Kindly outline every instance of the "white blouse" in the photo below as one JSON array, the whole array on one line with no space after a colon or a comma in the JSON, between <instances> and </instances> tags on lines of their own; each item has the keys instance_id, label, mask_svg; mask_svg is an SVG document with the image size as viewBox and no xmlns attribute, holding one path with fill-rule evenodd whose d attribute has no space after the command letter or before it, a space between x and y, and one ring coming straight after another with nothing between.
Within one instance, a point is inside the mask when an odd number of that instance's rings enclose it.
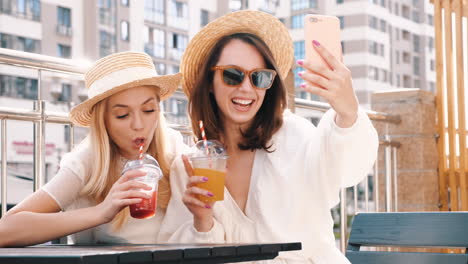
<instances>
[{"instance_id":1,"label":"white blouse","mask_svg":"<svg viewBox=\"0 0 468 264\"><path fill-rule=\"evenodd\" d=\"M88 137L71 152L64 155L60 163L60 168L58 172L42 189L52 197L58 204L63 211L71 210L93 206L97 204L91 199L79 195L84 185L85 176L90 173L89 169L92 163L90 152L92 151ZM113 230L111 223L104 224L74 234L70 236L73 243L78 244L103 243L127 243L150 244L157 243L157 236L166 211L158 206L155 216L149 219L136 219L129 217L127 222L117 231ZM180 156L186 148L180 133L171 129L167 129L168 153L171 162L175 156ZM121 165L123 167L124 159Z\"/></svg>"},{"instance_id":2,"label":"white blouse","mask_svg":"<svg viewBox=\"0 0 468 264\"><path fill-rule=\"evenodd\" d=\"M360 109L356 123L351 128L340 128L334 123L335 112L331 109L323 116L318 128L306 120L288 111L284 112L284 123L272 139L274 153L269 153L263 150L257 150L255 154L249 190L244 214L226 189L224 201L216 202L214 206L215 224L209 232L197 232L193 225L193 217L181 200L186 187L188 177L184 169L181 159L177 157L171 169L171 182L172 196L159 235L159 241L191 243L195 242L212 243L249 243L302 242L302 251L283 252L275 259L266 263L306 263L325 264L350 263L336 247L333 232L333 221L330 209L339 203L339 189L357 184L368 174L377 156L378 136L366 113Z\"/></svg>"}]
</instances>

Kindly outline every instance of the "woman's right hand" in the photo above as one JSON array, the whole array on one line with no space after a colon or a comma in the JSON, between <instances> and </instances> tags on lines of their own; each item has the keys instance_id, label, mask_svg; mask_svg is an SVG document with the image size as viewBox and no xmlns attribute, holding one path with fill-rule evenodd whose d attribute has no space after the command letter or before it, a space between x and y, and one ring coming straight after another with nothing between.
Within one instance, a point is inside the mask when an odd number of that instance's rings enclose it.
<instances>
[{"instance_id":1,"label":"woman's right hand","mask_svg":"<svg viewBox=\"0 0 468 264\"><path fill-rule=\"evenodd\" d=\"M138 203L142 201L142 199L148 199L152 197L149 194L136 190L139 189L151 190L151 186L149 186L141 182L132 180L132 179L146 175L146 172L138 170L129 170L122 175L113 185L110 190L103 202L98 205L100 208L99 212L103 214L103 218L106 223L112 221L115 216L123 209L127 206Z\"/></svg>"},{"instance_id":2,"label":"woman's right hand","mask_svg":"<svg viewBox=\"0 0 468 264\"><path fill-rule=\"evenodd\" d=\"M206 232L210 231L213 226L214 222L213 217L213 209L214 202L206 203L198 199L196 195L203 195L209 197L213 196L213 194L206 190L195 186L199 183L206 182L208 179L202 176L194 176L193 169L186 155L182 155L182 160L184 164L185 169L189 177L186 190L184 193L182 200L185 205L194 216L194 226L197 231L202 232Z\"/></svg>"}]
</instances>

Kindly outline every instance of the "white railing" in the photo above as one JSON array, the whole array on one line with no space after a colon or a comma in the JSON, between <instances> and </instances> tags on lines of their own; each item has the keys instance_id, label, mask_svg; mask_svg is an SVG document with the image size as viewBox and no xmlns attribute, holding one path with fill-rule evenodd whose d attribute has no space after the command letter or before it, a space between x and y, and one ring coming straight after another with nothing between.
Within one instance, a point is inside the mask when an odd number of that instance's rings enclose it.
<instances>
[{"instance_id":1,"label":"white railing","mask_svg":"<svg viewBox=\"0 0 468 264\"><path fill-rule=\"evenodd\" d=\"M39 189L43 184L44 179L45 129L45 123L56 123L70 125L70 136L69 149L73 147L74 129L68 118L68 113L45 111L45 102L41 97L41 71L50 71L82 76L89 65L70 60L0 48L0 64L5 64L34 69L38 70L38 97L35 103L34 110L11 108L0 106L1 134L1 184L1 211L3 216L7 209L7 152L6 148L7 130L7 120L13 120L30 121L34 123L34 171L33 176L34 190ZM385 135L380 142L380 147L384 147L385 159L384 157L386 211L398 211L397 188L397 150L400 143L390 141ZM345 252L347 229L347 217L348 213L346 192L344 188L341 192L340 213L340 249ZM312 111L325 112L331 107L326 103L295 98L295 107ZM402 120L398 116L372 111L366 111L370 118L375 121L391 123L398 123ZM379 211L379 198L378 164L376 163L373 174L374 210ZM370 211L369 182L367 176L363 182L365 195L364 204L365 211ZM191 135L191 128L175 125L171 126L186 135ZM354 190L354 214L358 211L357 185L349 188Z\"/></svg>"}]
</instances>

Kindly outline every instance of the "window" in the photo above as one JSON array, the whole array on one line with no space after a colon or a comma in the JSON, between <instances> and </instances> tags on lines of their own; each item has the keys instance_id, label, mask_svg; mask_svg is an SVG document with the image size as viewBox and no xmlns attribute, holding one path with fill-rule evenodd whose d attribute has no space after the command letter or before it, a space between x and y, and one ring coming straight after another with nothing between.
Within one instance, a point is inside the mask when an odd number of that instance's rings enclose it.
<instances>
[{"instance_id":1,"label":"window","mask_svg":"<svg viewBox=\"0 0 468 264\"><path fill-rule=\"evenodd\" d=\"M169 53L169 58L172 59L176 60L180 60L183 53L187 46L188 42L188 36L176 33L171 33Z\"/></svg>"},{"instance_id":2,"label":"window","mask_svg":"<svg viewBox=\"0 0 468 264\"><path fill-rule=\"evenodd\" d=\"M369 52L375 55L379 55L379 51L378 48L379 44L377 42L373 41L369 41Z\"/></svg>"},{"instance_id":3,"label":"window","mask_svg":"<svg viewBox=\"0 0 468 264\"><path fill-rule=\"evenodd\" d=\"M429 83L429 91L435 93L435 83L431 81Z\"/></svg>"},{"instance_id":4,"label":"window","mask_svg":"<svg viewBox=\"0 0 468 264\"><path fill-rule=\"evenodd\" d=\"M434 25L433 16L432 14L428 14L427 17L427 23L432 26Z\"/></svg>"},{"instance_id":5,"label":"window","mask_svg":"<svg viewBox=\"0 0 468 264\"><path fill-rule=\"evenodd\" d=\"M414 88L421 88L420 85L420 80L414 80Z\"/></svg>"},{"instance_id":6,"label":"window","mask_svg":"<svg viewBox=\"0 0 468 264\"><path fill-rule=\"evenodd\" d=\"M409 41L410 39L410 32L406 30L402 30L402 39Z\"/></svg>"},{"instance_id":7,"label":"window","mask_svg":"<svg viewBox=\"0 0 468 264\"><path fill-rule=\"evenodd\" d=\"M396 64L400 64L400 53L401 52L397 51L395 53L396 60Z\"/></svg>"},{"instance_id":8,"label":"window","mask_svg":"<svg viewBox=\"0 0 468 264\"><path fill-rule=\"evenodd\" d=\"M435 62L432 58L430 61L430 69L431 71L435 71Z\"/></svg>"},{"instance_id":9,"label":"window","mask_svg":"<svg viewBox=\"0 0 468 264\"><path fill-rule=\"evenodd\" d=\"M188 13L188 7L187 3L171 0L169 4L169 8L168 25L176 27L182 29L186 29L187 31L189 26Z\"/></svg>"},{"instance_id":10,"label":"window","mask_svg":"<svg viewBox=\"0 0 468 264\"><path fill-rule=\"evenodd\" d=\"M67 84L63 83L62 86L62 90L60 96L58 97L58 101L64 102L68 102L71 101L72 86L71 84Z\"/></svg>"},{"instance_id":11,"label":"window","mask_svg":"<svg viewBox=\"0 0 468 264\"><path fill-rule=\"evenodd\" d=\"M0 12L4 13L24 19L36 21L40 21L40 14L41 10L40 0L0 0Z\"/></svg>"},{"instance_id":12,"label":"window","mask_svg":"<svg viewBox=\"0 0 468 264\"><path fill-rule=\"evenodd\" d=\"M385 57L385 49L383 44L379 44L379 55L383 57Z\"/></svg>"},{"instance_id":13,"label":"window","mask_svg":"<svg viewBox=\"0 0 468 264\"><path fill-rule=\"evenodd\" d=\"M407 52L402 52L402 59L403 63L404 63L408 64L411 63L410 54Z\"/></svg>"},{"instance_id":14,"label":"window","mask_svg":"<svg viewBox=\"0 0 468 264\"><path fill-rule=\"evenodd\" d=\"M71 11L69 8L59 7L61 6L57 7L57 23L64 26L69 27L71 26Z\"/></svg>"},{"instance_id":15,"label":"window","mask_svg":"<svg viewBox=\"0 0 468 264\"><path fill-rule=\"evenodd\" d=\"M125 41L129 41L130 40L129 31L129 23L126 21L121 21L120 30L121 40Z\"/></svg>"},{"instance_id":16,"label":"window","mask_svg":"<svg viewBox=\"0 0 468 264\"><path fill-rule=\"evenodd\" d=\"M420 19L420 16L418 11L413 11L412 14L412 20L417 23L419 23Z\"/></svg>"},{"instance_id":17,"label":"window","mask_svg":"<svg viewBox=\"0 0 468 264\"><path fill-rule=\"evenodd\" d=\"M416 56L414 56L413 59L413 74L417 76L421 75L420 74L420 58Z\"/></svg>"},{"instance_id":18,"label":"window","mask_svg":"<svg viewBox=\"0 0 468 264\"><path fill-rule=\"evenodd\" d=\"M201 9L200 18L200 22L201 20L200 26L202 27L209 23L209 14L207 10Z\"/></svg>"},{"instance_id":19,"label":"window","mask_svg":"<svg viewBox=\"0 0 468 264\"><path fill-rule=\"evenodd\" d=\"M401 76L398 74L396 75L397 87L401 87Z\"/></svg>"},{"instance_id":20,"label":"window","mask_svg":"<svg viewBox=\"0 0 468 264\"><path fill-rule=\"evenodd\" d=\"M121 6L129 7L129 0L121 0Z\"/></svg>"},{"instance_id":21,"label":"window","mask_svg":"<svg viewBox=\"0 0 468 264\"><path fill-rule=\"evenodd\" d=\"M377 18L373 16L369 16L369 27L373 28L374 29L378 29L378 22Z\"/></svg>"},{"instance_id":22,"label":"window","mask_svg":"<svg viewBox=\"0 0 468 264\"><path fill-rule=\"evenodd\" d=\"M400 32L398 28L395 28L396 41L397 40L401 39L400 38Z\"/></svg>"},{"instance_id":23,"label":"window","mask_svg":"<svg viewBox=\"0 0 468 264\"><path fill-rule=\"evenodd\" d=\"M410 19L410 10L409 6L406 5L402 5L402 16L405 18Z\"/></svg>"},{"instance_id":24,"label":"window","mask_svg":"<svg viewBox=\"0 0 468 264\"><path fill-rule=\"evenodd\" d=\"M380 31L382 32L386 32L386 29L387 25L385 20L380 20Z\"/></svg>"},{"instance_id":25,"label":"window","mask_svg":"<svg viewBox=\"0 0 468 264\"><path fill-rule=\"evenodd\" d=\"M145 26L144 39L145 47L144 45L145 52L152 56L160 58L165 58L166 47L165 42L165 32L162 30L154 28L149 28ZM158 73L162 74L161 72Z\"/></svg>"},{"instance_id":26,"label":"window","mask_svg":"<svg viewBox=\"0 0 468 264\"><path fill-rule=\"evenodd\" d=\"M386 70L382 69L380 71L380 81L386 83L388 78L387 76L388 74Z\"/></svg>"},{"instance_id":27,"label":"window","mask_svg":"<svg viewBox=\"0 0 468 264\"><path fill-rule=\"evenodd\" d=\"M420 52L421 48L420 50L420 39L419 35L415 35L417 34L413 35L413 52Z\"/></svg>"},{"instance_id":28,"label":"window","mask_svg":"<svg viewBox=\"0 0 468 264\"><path fill-rule=\"evenodd\" d=\"M395 15L399 15L399 7L398 3L395 3L395 9L394 7Z\"/></svg>"},{"instance_id":29,"label":"window","mask_svg":"<svg viewBox=\"0 0 468 264\"><path fill-rule=\"evenodd\" d=\"M292 0L291 3L291 8L293 11L298 10L306 9L311 8L316 8L318 7L317 2L317 0Z\"/></svg>"},{"instance_id":30,"label":"window","mask_svg":"<svg viewBox=\"0 0 468 264\"><path fill-rule=\"evenodd\" d=\"M3 48L7 48L22 51L36 53L40 53L41 51L41 47L40 42L41 41L28 38L15 36L3 33L0 33L0 47Z\"/></svg>"},{"instance_id":31,"label":"window","mask_svg":"<svg viewBox=\"0 0 468 264\"><path fill-rule=\"evenodd\" d=\"M429 51L432 51L434 48L434 39L433 37L429 37L428 40L428 45Z\"/></svg>"},{"instance_id":32,"label":"window","mask_svg":"<svg viewBox=\"0 0 468 264\"><path fill-rule=\"evenodd\" d=\"M62 7L57 7L57 28L56 30L58 34L65 36L71 36L71 9Z\"/></svg>"},{"instance_id":33,"label":"window","mask_svg":"<svg viewBox=\"0 0 468 264\"><path fill-rule=\"evenodd\" d=\"M5 75L0 75L0 96L11 97L15 98L37 100L37 84L38 84L36 79L32 79L20 77Z\"/></svg>"},{"instance_id":34,"label":"window","mask_svg":"<svg viewBox=\"0 0 468 264\"><path fill-rule=\"evenodd\" d=\"M305 43L302 39L302 41L298 41L294 42L294 54L295 60L302 59L305 57ZM305 69L301 68L303 67L297 67L294 69L295 87L298 87L303 81L297 74Z\"/></svg>"},{"instance_id":35,"label":"window","mask_svg":"<svg viewBox=\"0 0 468 264\"><path fill-rule=\"evenodd\" d=\"M116 27L117 20L116 19L117 15L116 14L116 6L115 0L99 0L98 4L99 12L99 23L103 25L106 25L112 27Z\"/></svg>"},{"instance_id":36,"label":"window","mask_svg":"<svg viewBox=\"0 0 468 264\"><path fill-rule=\"evenodd\" d=\"M412 84L411 81L411 77L407 75L403 75L403 87L406 88L411 88Z\"/></svg>"},{"instance_id":37,"label":"window","mask_svg":"<svg viewBox=\"0 0 468 264\"><path fill-rule=\"evenodd\" d=\"M163 24L164 22L165 11L164 4L164 0L145 0L145 11L144 19L154 23Z\"/></svg>"},{"instance_id":38,"label":"window","mask_svg":"<svg viewBox=\"0 0 468 264\"><path fill-rule=\"evenodd\" d=\"M336 1L337 4L341 4L345 1L343 0L336 0Z\"/></svg>"},{"instance_id":39,"label":"window","mask_svg":"<svg viewBox=\"0 0 468 264\"><path fill-rule=\"evenodd\" d=\"M57 56L64 58L71 58L71 47L66 45L58 44L57 47Z\"/></svg>"},{"instance_id":40,"label":"window","mask_svg":"<svg viewBox=\"0 0 468 264\"><path fill-rule=\"evenodd\" d=\"M299 14L301 15L296 15L292 17L291 26L292 29L296 29L303 28L304 26L304 24L305 14Z\"/></svg>"},{"instance_id":41,"label":"window","mask_svg":"<svg viewBox=\"0 0 468 264\"><path fill-rule=\"evenodd\" d=\"M368 78L372 80L377 80L375 81L379 80L379 72L378 68L371 66L369 66L368 73Z\"/></svg>"},{"instance_id":42,"label":"window","mask_svg":"<svg viewBox=\"0 0 468 264\"><path fill-rule=\"evenodd\" d=\"M116 51L116 36L108 32L101 30L100 33L100 57L103 57L113 53Z\"/></svg>"},{"instance_id":43,"label":"window","mask_svg":"<svg viewBox=\"0 0 468 264\"><path fill-rule=\"evenodd\" d=\"M380 0L380 5L385 8L386 6L386 1L384 0Z\"/></svg>"}]
</instances>

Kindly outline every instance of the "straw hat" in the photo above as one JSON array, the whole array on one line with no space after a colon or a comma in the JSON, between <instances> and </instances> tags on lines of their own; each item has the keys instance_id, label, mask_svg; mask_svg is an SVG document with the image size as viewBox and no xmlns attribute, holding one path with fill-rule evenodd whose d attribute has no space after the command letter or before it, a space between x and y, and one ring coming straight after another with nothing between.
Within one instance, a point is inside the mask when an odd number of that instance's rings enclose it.
<instances>
[{"instance_id":1,"label":"straw hat","mask_svg":"<svg viewBox=\"0 0 468 264\"><path fill-rule=\"evenodd\" d=\"M159 76L156 71L154 65L150 56L141 52L122 52L109 55L95 62L85 75L85 85L88 90L88 99L82 103L74 107L70 112L70 119L74 124L82 126L89 126L94 105L104 99L123 90L144 85L153 86L158 90L161 101L167 99L177 88L180 82L181 74Z\"/></svg>"},{"instance_id":2,"label":"straw hat","mask_svg":"<svg viewBox=\"0 0 468 264\"><path fill-rule=\"evenodd\" d=\"M181 72L183 76L182 82L184 91L188 96L190 91L194 86L202 64L206 61L208 54L218 41L225 36L237 33L249 33L255 35L264 41L272 53L278 67L280 78L284 79L290 70L294 61L294 56L293 43L288 30L277 18L269 14L263 12L250 10L244 10L227 14L209 23L194 36L188 45L181 60Z\"/></svg>"}]
</instances>

